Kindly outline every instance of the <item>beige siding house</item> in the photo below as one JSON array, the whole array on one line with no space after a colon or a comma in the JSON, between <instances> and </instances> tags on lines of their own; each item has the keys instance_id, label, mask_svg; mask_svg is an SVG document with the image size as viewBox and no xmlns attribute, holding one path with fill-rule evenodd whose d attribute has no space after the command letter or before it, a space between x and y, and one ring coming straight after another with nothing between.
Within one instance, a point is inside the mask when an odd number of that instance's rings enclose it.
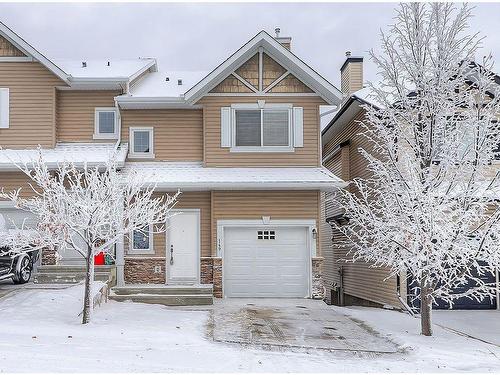
<instances>
[{"instance_id":1,"label":"beige siding house","mask_svg":"<svg viewBox=\"0 0 500 375\"><path fill-rule=\"evenodd\" d=\"M37 146L41 145L51 166L64 160L99 165L112 153L117 153L122 174L133 170L142 175L145 182L156 182L158 194L167 194L180 189L182 193L175 208L180 213L169 220L167 234L133 233L118 244L115 250L117 282L120 286L141 284L172 285L212 284L214 295L220 297L322 297L324 291L322 273L323 260L321 195L343 186L343 181L322 165L320 105L340 105L341 92L291 52L291 38L273 37L264 31L260 32L210 72L189 72L159 71L155 59L108 60L94 61L50 60L4 25L0 24L0 144L0 186L8 190L23 187L23 194L30 194L26 179L16 171L15 161L35 156ZM60 251L59 265L79 263L73 251ZM0 202L0 213L19 220L19 213L5 202ZM55 262L54 257L46 257L45 262Z\"/></svg>"},{"instance_id":2,"label":"beige siding house","mask_svg":"<svg viewBox=\"0 0 500 375\"><path fill-rule=\"evenodd\" d=\"M341 223L349 214L340 210L335 203L334 192L322 192L322 228L321 247L324 260L323 267L323 275L326 292L325 296L327 303L338 304L350 304L382 306L387 305L399 308L403 308L408 299L407 275L389 277L389 269L374 268L369 264L361 261L351 262L350 248L339 248L333 245L340 240L341 233L330 226L329 222L336 221ZM368 95L368 88L363 88L363 58L351 56L349 51L341 68L341 86L344 98L340 109L322 131L322 161L324 166L338 177L347 182L355 178L371 178L370 173L367 169L367 163L359 149L370 151L371 143L366 137L360 134L363 130L359 122L365 119L365 110L362 106L367 104L377 106ZM473 302L467 302L466 308L494 308L495 301ZM492 162L491 177L500 169L499 160ZM349 185L348 190L355 194L353 187ZM500 85L500 76L496 80Z\"/></svg>"}]
</instances>

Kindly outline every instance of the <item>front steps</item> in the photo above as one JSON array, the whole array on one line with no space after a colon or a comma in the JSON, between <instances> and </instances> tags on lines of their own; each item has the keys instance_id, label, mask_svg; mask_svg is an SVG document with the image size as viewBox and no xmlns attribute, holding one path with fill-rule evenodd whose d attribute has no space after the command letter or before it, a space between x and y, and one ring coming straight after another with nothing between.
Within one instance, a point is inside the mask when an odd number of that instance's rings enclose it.
<instances>
[{"instance_id":1,"label":"front steps","mask_svg":"<svg viewBox=\"0 0 500 375\"><path fill-rule=\"evenodd\" d=\"M37 267L37 271L34 276L34 283L43 284L76 284L85 280L86 273L85 270L85 266L81 265L42 265ZM94 273L94 280L106 282L112 277L112 271L115 266L95 266Z\"/></svg>"},{"instance_id":2,"label":"front steps","mask_svg":"<svg viewBox=\"0 0 500 375\"><path fill-rule=\"evenodd\" d=\"M128 285L120 287L113 287L110 292L109 298L116 301L129 301L153 304L159 304L167 306L182 306L205 305L213 305L213 288L211 284L185 285L146 285Z\"/></svg>"}]
</instances>

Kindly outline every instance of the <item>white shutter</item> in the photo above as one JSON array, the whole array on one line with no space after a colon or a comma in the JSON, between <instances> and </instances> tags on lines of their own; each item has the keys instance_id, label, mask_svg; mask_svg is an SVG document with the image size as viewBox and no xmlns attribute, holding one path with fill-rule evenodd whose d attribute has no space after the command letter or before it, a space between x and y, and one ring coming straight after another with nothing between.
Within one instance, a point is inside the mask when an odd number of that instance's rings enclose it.
<instances>
[{"instance_id":1,"label":"white shutter","mask_svg":"<svg viewBox=\"0 0 500 375\"><path fill-rule=\"evenodd\" d=\"M221 147L231 147L231 108L229 107L221 107Z\"/></svg>"},{"instance_id":2,"label":"white shutter","mask_svg":"<svg viewBox=\"0 0 500 375\"><path fill-rule=\"evenodd\" d=\"M303 108L301 107L293 107L293 129L294 147L303 147Z\"/></svg>"},{"instance_id":3,"label":"white shutter","mask_svg":"<svg viewBox=\"0 0 500 375\"><path fill-rule=\"evenodd\" d=\"M9 89L7 88L0 88L0 129L5 129L9 128Z\"/></svg>"}]
</instances>

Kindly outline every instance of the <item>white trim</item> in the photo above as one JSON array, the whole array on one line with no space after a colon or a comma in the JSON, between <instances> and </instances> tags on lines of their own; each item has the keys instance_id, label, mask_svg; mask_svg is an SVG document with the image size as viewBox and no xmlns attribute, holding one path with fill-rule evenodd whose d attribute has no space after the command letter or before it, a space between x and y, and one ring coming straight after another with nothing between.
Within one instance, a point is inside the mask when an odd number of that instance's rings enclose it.
<instances>
[{"instance_id":1,"label":"white trim","mask_svg":"<svg viewBox=\"0 0 500 375\"><path fill-rule=\"evenodd\" d=\"M11 201L0 201L0 209L11 208L15 208L15 203Z\"/></svg>"},{"instance_id":2,"label":"white trim","mask_svg":"<svg viewBox=\"0 0 500 375\"><path fill-rule=\"evenodd\" d=\"M154 244L154 240L153 225L149 225L148 227L149 243L149 248L147 249L134 249L133 246L133 241L134 231L132 231L129 240L129 248L127 252L127 254L135 255L146 254L153 254L155 253Z\"/></svg>"},{"instance_id":3,"label":"white trim","mask_svg":"<svg viewBox=\"0 0 500 375\"><path fill-rule=\"evenodd\" d=\"M258 50L259 54L259 92L262 92L263 90L263 48L261 47L260 46Z\"/></svg>"},{"instance_id":4,"label":"white trim","mask_svg":"<svg viewBox=\"0 0 500 375\"><path fill-rule=\"evenodd\" d=\"M215 96L230 97L239 96L246 97L244 96L257 97L263 97L261 96L271 97L322 97L316 93L208 93L203 96Z\"/></svg>"},{"instance_id":5,"label":"white trim","mask_svg":"<svg viewBox=\"0 0 500 375\"><path fill-rule=\"evenodd\" d=\"M236 78L248 88L254 92L257 93L258 91L257 89L242 77L235 72L232 72L232 75Z\"/></svg>"},{"instance_id":6,"label":"white trim","mask_svg":"<svg viewBox=\"0 0 500 375\"><path fill-rule=\"evenodd\" d=\"M35 61L33 57L29 56L3 56L1 57L0 58L0 62L31 62Z\"/></svg>"},{"instance_id":7,"label":"white trim","mask_svg":"<svg viewBox=\"0 0 500 375\"><path fill-rule=\"evenodd\" d=\"M217 220L217 249L216 257L222 258L223 267L222 278L223 297L226 298L224 291L225 278L224 266L225 268L224 253L224 248L225 244L224 237L224 229L227 227L241 227L245 228L252 227L261 227L265 226L274 227L303 227L308 229L307 244L309 249L308 266L308 296L312 297L312 259L317 257L316 241L313 237L312 230L317 228L317 219L285 219L269 220L266 216L259 220L234 219L236 220Z\"/></svg>"},{"instance_id":8,"label":"white trim","mask_svg":"<svg viewBox=\"0 0 500 375\"><path fill-rule=\"evenodd\" d=\"M170 212L174 213L181 214L185 212L193 212L197 214L197 230L198 234L197 239L197 256L198 260L197 265L197 276L195 281L193 282L198 284L200 283L201 273L201 209L197 208L191 209L171 209ZM166 239L165 259L166 263L165 267L166 273L166 284L174 284L191 283L194 281L188 281L184 282L180 280L177 282L169 279L170 269L170 263L169 250L171 245L169 237L170 226L169 224L170 218L168 218L166 223L167 229L165 233Z\"/></svg>"},{"instance_id":9,"label":"white trim","mask_svg":"<svg viewBox=\"0 0 500 375\"><path fill-rule=\"evenodd\" d=\"M116 107L96 107L94 110L94 130L93 139L99 140L108 139L106 140L113 139L118 139L118 115ZM114 133L99 133L99 112L114 112Z\"/></svg>"},{"instance_id":10,"label":"white trim","mask_svg":"<svg viewBox=\"0 0 500 375\"><path fill-rule=\"evenodd\" d=\"M129 141L130 145L129 152L129 158L136 159L155 159L154 148L154 127L129 127ZM147 153L138 153L134 152L134 131L145 131L149 132L149 145L150 151Z\"/></svg>"},{"instance_id":11,"label":"white trim","mask_svg":"<svg viewBox=\"0 0 500 375\"><path fill-rule=\"evenodd\" d=\"M288 70L284 73L263 90L264 93L266 93L271 90L278 84L282 81L289 75L291 74Z\"/></svg>"}]
</instances>

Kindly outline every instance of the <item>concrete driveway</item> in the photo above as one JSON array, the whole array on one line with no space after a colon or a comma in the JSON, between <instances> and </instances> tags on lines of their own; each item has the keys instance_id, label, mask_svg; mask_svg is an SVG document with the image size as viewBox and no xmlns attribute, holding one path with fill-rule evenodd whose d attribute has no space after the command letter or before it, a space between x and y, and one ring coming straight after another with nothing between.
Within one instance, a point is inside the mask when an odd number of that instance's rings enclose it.
<instances>
[{"instance_id":1,"label":"concrete driveway","mask_svg":"<svg viewBox=\"0 0 500 375\"><path fill-rule=\"evenodd\" d=\"M301 299L216 299L213 307L210 328L214 341L252 345L297 348L382 353L394 353L398 351L397 345L379 334L362 322L355 320L335 311L321 301Z\"/></svg>"}]
</instances>

